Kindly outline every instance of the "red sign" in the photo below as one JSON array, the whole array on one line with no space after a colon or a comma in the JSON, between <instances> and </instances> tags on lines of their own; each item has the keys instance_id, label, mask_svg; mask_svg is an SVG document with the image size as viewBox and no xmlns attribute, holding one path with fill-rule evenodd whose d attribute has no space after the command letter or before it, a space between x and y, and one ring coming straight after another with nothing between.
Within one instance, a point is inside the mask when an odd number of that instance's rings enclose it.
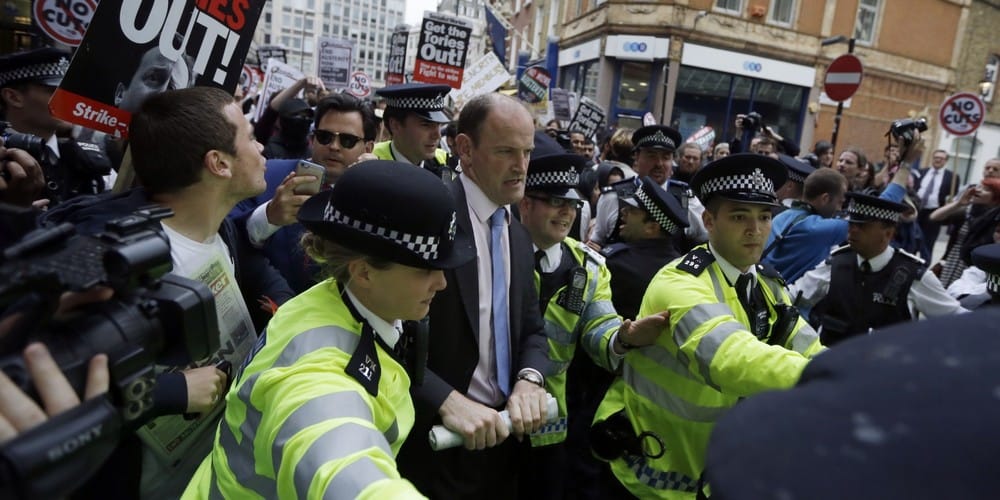
<instances>
[{"instance_id":1,"label":"red sign","mask_svg":"<svg viewBox=\"0 0 1000 500\"><path fill-rule=\"evenodd\" d=\"M97 0L34 0L34 16L41 30L54 40L65 45L76 47L80 44L97 7Z\"/></svg>"},{"instance_id":2,"label":"red sign","mask_svg":"<svg viewBox=\"0 0 1000 500\"><path fill-rule=\"evenodd\" d=\"M367 98L371 93L371 83L367 74L362 71L356 71L351 76L349 84L346 90L347 93L359 98Z\"/></svg>"},{"instance_id":3,"label":"red sign","mask_svg":"<svg viewBox=\"0 0 1000 500\"><path fill-rule=\"evenodd\" d=\"M828 66L824 83L824 91L831 100L836 101L844 101L850 98L858 89L861 83L863 75L863 69L861 61L855 56L851 54L844 54L837 58Z\"/></svg>"},{"instance_id":4,"label":"red sign","mask_svg":"<svg viewBox=\"0 0 1000 500\"><path fill-rule=\"evenodd\" d=\"M940 108L939 117L942 127L948 132L954 135L961 136L971 134L983 123L985 116L985 106L980 97L972 93L957 93L947 98Z\"/></svg>"}]
</instances>

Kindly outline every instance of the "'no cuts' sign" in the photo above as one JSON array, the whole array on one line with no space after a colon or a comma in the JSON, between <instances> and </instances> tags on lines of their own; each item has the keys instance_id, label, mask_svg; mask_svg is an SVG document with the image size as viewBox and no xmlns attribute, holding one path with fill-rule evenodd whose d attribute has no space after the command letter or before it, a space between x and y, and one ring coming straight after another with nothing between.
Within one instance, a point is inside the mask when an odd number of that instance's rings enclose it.
<instances>
[{"instance_id":1,"label":"'no cuts' sign","mask_svg":"<svg viewBox=\"0 0 1000 500\"><path fill-rule=\"evenodd\" d=\"M33 10L35 19L42 31L57 42L74 47L80 44L97 7L97 0L35 0Z\"/></svg>"},{"instance_id":2,"label":"'no cuts' sign","mask_svg":"<svg viewBox=\"0 0 1000 500\"><path fill-rule=\"evenodd\" d=\"M948 132L954 135L961 136L973 133L983 122L985 115L985 109L982 100L973 93L958 93L947 98L941 106L939 116L942 127Z\"/></svg>"}]
</instances>

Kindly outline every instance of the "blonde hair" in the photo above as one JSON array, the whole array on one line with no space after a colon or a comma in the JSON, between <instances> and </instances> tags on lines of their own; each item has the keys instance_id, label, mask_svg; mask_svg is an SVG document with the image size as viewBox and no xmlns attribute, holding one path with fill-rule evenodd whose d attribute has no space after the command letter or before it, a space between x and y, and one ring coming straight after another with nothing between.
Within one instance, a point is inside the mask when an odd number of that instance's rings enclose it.
<instances>
[{"instance_id":1,"label":"blonde hair","mask_svg":"<svg viewBox=\"0 0 1000 500\"><path fill-rule=\"evenodd\" d=\"M363 259L375 269L386 269L393 263L389 260L373 257L331 241L307 231L301 237L300 244L307 255L315 261L320 267L320 279L331 277L341 283L348 283L350 279L349 266L350 262L359 259Z\"/></svg>"}]
</instances>

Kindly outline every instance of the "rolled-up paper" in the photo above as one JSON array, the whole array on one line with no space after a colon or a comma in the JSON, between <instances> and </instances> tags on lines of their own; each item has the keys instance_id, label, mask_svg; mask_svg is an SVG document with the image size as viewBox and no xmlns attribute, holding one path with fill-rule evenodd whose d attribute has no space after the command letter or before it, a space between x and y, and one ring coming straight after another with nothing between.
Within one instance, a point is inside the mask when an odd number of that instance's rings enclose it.
<instances>
[{"instance_id":1,"label":"rolled-up paper","mask_svg":"<svg viewBox=\"0 0 1000 500\"><path fill-rule=\"evenodd\" d=\"M442 425L434 425L429 432L429 442L432 450L437 451L462 446L464 441L461 435L449 429ZM558 407L556 399L550 394L547 394L546 410L546 422L552 422L558 419ZM507 428L511 431L511 423L507 410L502 410L499 414Z\"/></svg>"}]
</instances>

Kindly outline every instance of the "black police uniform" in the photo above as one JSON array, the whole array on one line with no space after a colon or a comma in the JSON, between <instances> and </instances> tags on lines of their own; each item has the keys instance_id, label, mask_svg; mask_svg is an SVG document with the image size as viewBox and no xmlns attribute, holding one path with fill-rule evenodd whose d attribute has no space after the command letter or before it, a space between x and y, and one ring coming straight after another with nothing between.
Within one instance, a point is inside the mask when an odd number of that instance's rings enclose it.
<instances>
[{"instance_id":1,"label":"black police uniform","mask_svg":"<svg viewBox=\"0 0 1000 500\"><path fill-rule=\"evenodd\" d=\"M973 264L985 272L987 281L987 293L991 296L990 305L1000 305L1000 244L994 243L975 248L971 253L971 259Z\"/></svg>"}]
</instances>

